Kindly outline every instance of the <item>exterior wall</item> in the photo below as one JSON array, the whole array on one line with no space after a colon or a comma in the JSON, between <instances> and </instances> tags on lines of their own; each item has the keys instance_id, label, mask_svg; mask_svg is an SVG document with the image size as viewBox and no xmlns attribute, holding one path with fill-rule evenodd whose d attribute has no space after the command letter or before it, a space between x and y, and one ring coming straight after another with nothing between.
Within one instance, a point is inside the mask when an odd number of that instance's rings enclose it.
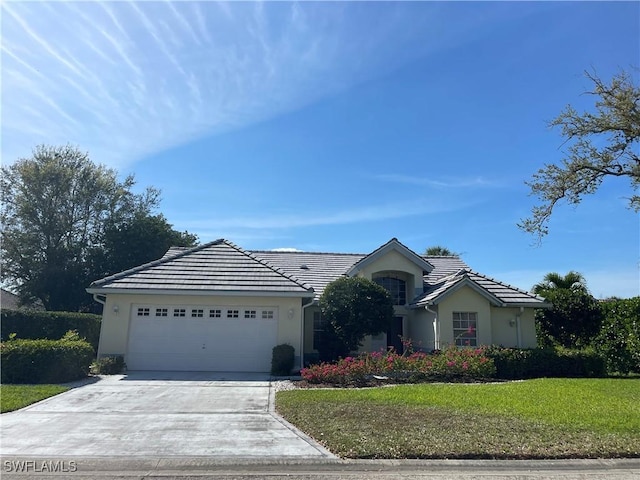
<instances>
[{"instance_id":1,"label":"exterior wall","mask_svg":"<svg viewBox=\"0 0 640 480\"><path fill-rule=\"evenodd\" d=\"M371 280L375 274L383 272L399 273L403 272L407 274L404 279L407 283L407 302L411 301L417 295L422 292L423 282L423 273L422 269L398 252L392 250L382 256L374 262L368 265L357 274Z\"/></svg>"},{"instance_id":2,"label":"exterior wall","mask_svg":"<svg viewBox=\"0 0 640 480\"><path fill-rule=\"evenodd\" d=\"M435 338L433 324L435 315L422 308L420 309L410 310L409 316L407 317L405 334L404 336L412 341L413 347L416 351L420 350L429 352L435 348Z\"/></svg>"},{"instance_id":3,"label":"exterior wall","mask_svg":"<svg viewBox=\"0 0 640 480\"><path fill-rule=\"evenodd\" d=\"M492 345L492 334L491 308L488 300L468 286L464 286L443 299L438 305L438 319L440 323L440 348L454 344L453 325L453 312L477 312L477 324L476 328L477 340L478 345Z\"/></svg>"},{"instance_id":4,"label":"exterior wall","mask_svg":"<svg viewBox=\"0 0 640 480\"><path fill-rule=\"evenodd\" d=\"M537 344L535 324L535 309L529 308L519 309L521 308L508 308L492 307L492 321L493 343L507 347L526 348L535 348Z\"/></svg>"},{"instance_id":5,"label":"exterior wall","mask_svg":"<svg viewBox=\"0 0 640 480\"><path fill-rule=\"evenodd\" d=\"M178 295L113 294L108 294L104 308L101 329L98 356L111 355L125 355L125 363L128 345L130 322L134 305L144 304L175 307L186 306L241 306L272 307L279 310L277 340L278 344L286 343L294 346L298 365L301 352L301 298L267 297Z\"/></svg>"}]
</instances>

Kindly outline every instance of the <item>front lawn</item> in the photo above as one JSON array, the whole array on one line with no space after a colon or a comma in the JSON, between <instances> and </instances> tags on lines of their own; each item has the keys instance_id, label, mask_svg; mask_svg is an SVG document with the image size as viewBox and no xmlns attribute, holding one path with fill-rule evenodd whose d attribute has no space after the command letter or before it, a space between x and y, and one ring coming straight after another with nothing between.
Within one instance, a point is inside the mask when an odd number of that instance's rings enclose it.
<instances>
[{"instance_id":1,"label":"front lawn","mask_svg":"<svg viewBox=\"0 0 640 480\"><path fill-rule=\"evenodd\" d=\"M24 407L47 398L67 391L69 388L64 386L43 384L39 385L5 384L0 386L0 413L10 412Z\"/></svg>"},{"instance_id":2,"label":"front lawn","mask_svg":"<svg viewBox=\"0 0 640 480\"><path fill-rule=\"evenodd\" d=\"M342 457L353 458L496 458L504 459L640 457L640 382L634 379L538 379L526 381L492 384L427 384L361 389L301 389L276 393L276 409L283 417Z\"/></svg>"}]
</instances>

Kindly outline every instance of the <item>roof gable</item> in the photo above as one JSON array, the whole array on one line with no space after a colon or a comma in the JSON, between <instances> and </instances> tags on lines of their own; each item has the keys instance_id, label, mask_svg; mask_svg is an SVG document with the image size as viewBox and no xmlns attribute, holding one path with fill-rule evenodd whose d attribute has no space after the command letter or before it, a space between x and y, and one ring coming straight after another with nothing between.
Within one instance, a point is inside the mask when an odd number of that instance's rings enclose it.
<instances>
[{"instance_id":1,"label":"roof gable","mask_svg":"<svg viewBox=\"0 0 640 480\"><path fill-rule=\"evenodd\" d=\"M424 272L430 273L433 269L433 265L397 240L397 238L392 238L391 240L369 254L365 256L353 265L346 273L347 275L351 276L355 275L367 266L373 263L390 252L395 251L413 263Z\"/></svg>"},{"instance_id":2,"label":"roof gable","mask_svg":"<svg viewBox=\"0 0 640 480\"><path fill-rule=\"evenodd\" d=\"M413 302L411 306L418 307L436 305L448 296L463 287L468 286L490 301L493 305L501 306L545 308L549 306L544 299L538 296L503 283L467 268L463 268L455 273L441 278L427 287L424 294Z\"/></svg>"},{"instance_id":3,"label":"roof gable","mask_svg":"<svg viewBox=\"0 0 640 480\"><path fill-rule=\"evenodd\" d=\"M160 259L92 283L88 289L89 293L106 293L118 290L133 291L163 291L231 294L235 292L258 294L282 294L309 297L313 296L313 288L292 276L247 252L227 240L222 239L189 249L172 249Z\"/></svg>"}]
</instances>

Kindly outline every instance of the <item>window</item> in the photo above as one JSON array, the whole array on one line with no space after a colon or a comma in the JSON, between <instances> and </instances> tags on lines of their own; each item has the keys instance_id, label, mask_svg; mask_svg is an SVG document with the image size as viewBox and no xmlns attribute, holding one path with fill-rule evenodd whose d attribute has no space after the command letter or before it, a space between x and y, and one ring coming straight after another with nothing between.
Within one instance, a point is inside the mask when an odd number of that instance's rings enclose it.
<instances>
[{"instance_id":1,"label":"window","mask_svg":"<svg viewBox=\"0 0 640 480\"><path fill-rule=\"evenodd\" d=\"M168 309L166 308L156 308L155 315L158 317L167 317L168 315Z\"/></svg>"},{"instance_id":2,"label":"window","mask_svg":"<svg viewBox=\"0 0 640 480\"><path fill-rule=\"evenodd\" d=\"M406 283L403 279L388 276L375 278L374 277L373 281L387 290L390 294L392 298L395 305L406 305Z\"/></svg>"},{"instance_id":3,"label":"window","mask_svg":"<svg viewBox=\"0 0 640 480\"><path fill-rule=\"evenodd\" d=\"M138 308L137 311L137 316L149 316L150 314L150 309L148 308Z\"/></svg>"},{"instance_id":4,"label":"window","mask_svg":"<svg viewBox=\"0 0 640 480\"><path fill-rule=\"evenodd\" d=\"M210 309L209 312L209 317L212 318L221 318L221 310L219 309Z\"/></svg>"},{"instance_id":5,"label":"window","mask_svg":"<svg viewBox=\"0 0 640 480\"><path fill-rule=\"evenodd\" d=\"M186 310L182 308L175 308L173 311L173 316L176 317L185 317L186 315Z\"/></svg>"},{"instance_id":6,"label":"window","mask_svg":"<svg viewBox=\"0 0 640 480\"><path fill-rule=\"evenodd\" d=\"M313 349L318 349L318 345L320 344L322 332L324 332L325 322L322 318L320 310L313 313Z\"/></svg>"},{"instance_id":7,"label":"window","mask_svg":"<svg viewBox=\"0 0 640 480\"><path fill-rule=\"evenodd\" d=\"M273 319L274 317L274 311L272 310L264 310L263 309L261 318L264 319Z\"/></svg>"},{"instance_id":8,"label":"window","mask_svg":"<svg viewBox=\"0 0 640 480\"><path fill-rule=\"evenodd\" d=\"M227 310L227 318L238 318L239 314L239 310Z\"/></svg>"},{"instance_id":9,"label":"window","mask_svg":"<svg viewBox=\"0 0 640 480\"><path fill-rule=\"evenodd\" d=\"M477 312L453 312L453 331L455 343L456 346L477 346Z\"/></svg>"},{"instance_id":10,"label":"window","mask_svg":"<svg viewBox=\"0 0 640 480\"><path fill-rule=\"evenodd\" d=\"M245 310L244 313L244 317L245 319L256 318L256 310Z\"/></svg>"},{"instance_id":11,"label":"window","mask_svg":"<svg viewBox=\"0 0 640 480\"><path fill-rule=\"evenodd\" d=\"M191 317L203 317L203 309L192 309L191 312Z\"/></svg>"}]
</instances>

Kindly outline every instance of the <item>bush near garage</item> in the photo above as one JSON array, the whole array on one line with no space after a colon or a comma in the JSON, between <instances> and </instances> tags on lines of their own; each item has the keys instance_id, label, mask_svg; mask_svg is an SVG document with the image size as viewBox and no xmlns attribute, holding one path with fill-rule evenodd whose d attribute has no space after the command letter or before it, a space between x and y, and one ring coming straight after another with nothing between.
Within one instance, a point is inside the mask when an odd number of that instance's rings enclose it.
<instances>
[{"instance_id":1,"label":"bush near garage","mask_svg":"<svg viewBox=\"0 0 640 480\"><path fill-rule=\"evenodd\" d=\"M85 339L93 348L94 352L97 351L100 333L101 316L92 314L69 312L37 311L32 310L2 310L0 314L1 341L7 340L11 334L15 334L18 339L42 339L59 340L70 330L77 331L80 337Z\"/></svg>"},{"instance_id":2,"label":"bush near garage","mask_svg":"<svg viewBox=\"0 0 640 480\"><path fill-rule=\"evenodd\" d=\"M496 377L500 379L525 379L551 377L602 377L606 375L606 367L603 359L594 349L573 350L561 348L525 349L506 348L494 346L487 349L486 354L495 362L496 372Z\"/></svg>"},{"instance_id":3,"label":"bush near garage","mask_svg":"<svg viewBox=\"0 0 640 480\"><path fill-rule=\"evenodd\" d=\"M80 340L76 332L69 332L61 340L38 339L11 339L0 344L0 361L2 365L0 380L3 384L10 383L47 384L62 383L86 377L89 372L90 365L94 357L94 352L92 346L84 340Z\"/></svg>"},{"instance_id":4,"label":"bush near garage","mask_svg":"<svg viewBox=\"0 0 640 480\"><path fill-rule=\"evenodd\" d=\"M273 348L272 353L271 375L278 376L286 376L290 375L292 370L293 370L295 358L295 350L293 346L286 344L281 344Z\"/></svg>"},{"instance_id":5,"label":"bush near garage","mask_svg":"<svg viewBox=\"0 0 640 480\"><path fill-rule=\"evenodd\" d=\"M113 375L124 373L126 370L126 364L122 355L109 355L101 358L92 363L90 371L94 374Z\"/></svg>"}]
</instances>

